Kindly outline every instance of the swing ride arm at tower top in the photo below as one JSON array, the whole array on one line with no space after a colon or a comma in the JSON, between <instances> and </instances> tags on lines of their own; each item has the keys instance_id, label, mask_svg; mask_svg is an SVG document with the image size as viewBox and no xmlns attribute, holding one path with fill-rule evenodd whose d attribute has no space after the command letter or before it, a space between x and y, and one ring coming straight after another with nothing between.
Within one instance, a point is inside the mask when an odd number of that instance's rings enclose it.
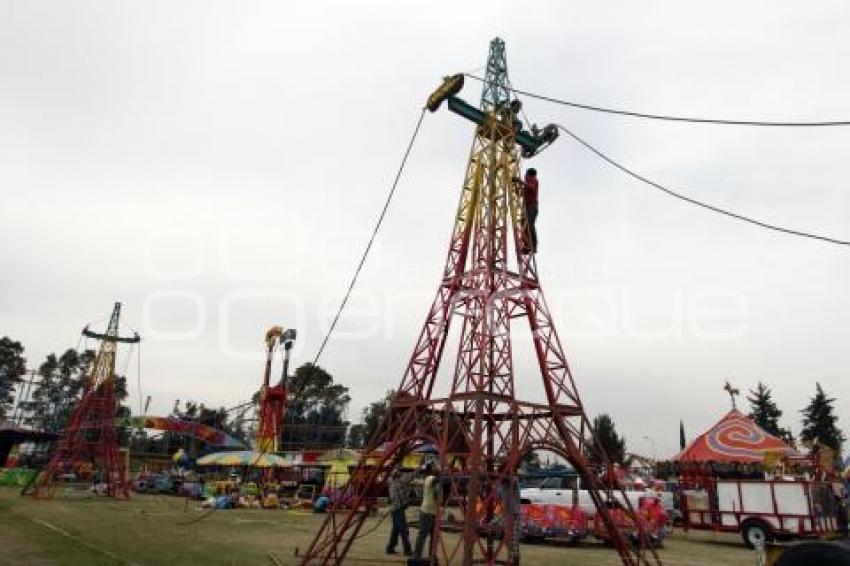
<instances>
[{"instance_id":1,"label":"swing ride arm at tower top","mask_svg":"<svg viewBox=\"0 0 850 566\"><path fill-rule=\"evenodd\" d=\"M443 84L430 95L425 106L429 111L434 112L439 108L443 101L448 100L447 107L453 112L480 126L486 126L488 115L485 111L471 105L455 95L463 88L464 79L462 74L455 74L444 79ZM515 116L521 106L516 100L511 106L505 109L507 115L514 120L515 136L515 141L522 149L522 157L529 158L536 155L557 139L558 135L558 129L553 123L538 131L533 125L531 133L523 128L521 123Z\"/></svg>"}]
</instances>

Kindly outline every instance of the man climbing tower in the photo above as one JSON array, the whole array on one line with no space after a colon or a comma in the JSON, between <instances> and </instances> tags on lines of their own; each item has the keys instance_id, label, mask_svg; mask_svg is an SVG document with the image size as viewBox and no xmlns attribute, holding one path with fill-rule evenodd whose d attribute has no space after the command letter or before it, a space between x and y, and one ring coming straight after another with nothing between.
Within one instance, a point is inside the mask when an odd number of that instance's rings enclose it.
<instances>
[{"instance_id":1,"label":"man climbing tower","mask_svg":"<svg viewBox=\"0 0 850 566\"><path fill-rule=\"evenodd\" d=\"M528 229L528 234L524 236L523 253L537 253L537 236L535 224L538 213L538 189L539 185L537 177L537 171L533 168L529 168L526 172L524 180L517 178L514 179L519 189L521 189L526 216Z\"/></svg>"}]
</instances>

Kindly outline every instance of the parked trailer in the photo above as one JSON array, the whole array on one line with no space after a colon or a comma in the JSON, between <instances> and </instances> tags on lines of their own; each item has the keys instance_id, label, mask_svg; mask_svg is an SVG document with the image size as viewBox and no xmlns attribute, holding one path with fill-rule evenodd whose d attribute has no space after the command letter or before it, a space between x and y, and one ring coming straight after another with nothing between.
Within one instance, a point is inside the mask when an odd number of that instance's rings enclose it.
<instances>
[{"instance_id":1,"label":"parked trailer","mask_svg":"<svg viewBox=\"0 0 850 566\"><path fill-rule=\"evenodd\" d=\"M838 526L838 506L832 484L827 482L776 480L709 480L704 489L681 491L680 499L684 529L711 530L741 533L744 542L749 548L777 538L817 538L836 533Z\"/></svg>"}]
</instances>

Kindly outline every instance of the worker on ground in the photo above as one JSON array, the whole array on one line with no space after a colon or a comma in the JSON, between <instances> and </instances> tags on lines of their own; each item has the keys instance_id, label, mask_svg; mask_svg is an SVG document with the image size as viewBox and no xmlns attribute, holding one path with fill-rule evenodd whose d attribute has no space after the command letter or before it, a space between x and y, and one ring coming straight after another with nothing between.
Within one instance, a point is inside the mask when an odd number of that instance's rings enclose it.
<instances>
[{"instance_id":1,"label":"worker on ground","mask_svg":"<svg viewBox=\"0 0 850 566\"><path fill-rule=\"evenodd\" d=\"M390 513L392 521L392 527L390 537L386 549L386 554L396 554L396 548L399 538L401 539L405 556L409 556L413 553L409 538L409 531L406 516L406 509L408 505L410 487L409 482L409 478L402 474L400 470L393 470L389 485L389 497Z\"/></svg>"},{"instance_id":2,"label":"worker on ground","mask_svg":"<svg viewBox=\"0 0 850 566\"><path fill-rule=\"evenodd\" d=\"M539 185L537 177L537 171L533 168L529 168L526 172L524 180L517 178L513 179L522 192L523 201L528 229L528 234L524 235L524 239L523 253L537 253L537 236L535 224L538 213L538 189Z\"/></svg>"},{"instance_id":3,"label":"worker on ground","mask_svg":"<svg viewBox=\"0 0 850 566\"><path fill-rule=\"evenodd\" d=\"M503 511L502 522L502 526L509 541L508 545L509 563L514 564L520 564L520 547L519 542L522 535L520 492L518 478L514 476L512 477L503 479L500 491L500 497Z\"/></svg>"},{"instance_id":4,"label":"worker on ground","mask_svg":"<svg viewBox=\"0 0 850 566\"><path fill-rule=\"evenodd\" d=\"M425 545L426 539L429 541L429 557L430 555L430 545L433 540L433 532L436 520L437 504L439 496L439 489L438 478L435 472L434 464L431 461L422 466L422 473L424 477L422 503L420 508L419 529L415 545L413 556L412 563L417 564L422 563L422 556Z\"/></svg>"}]
</instances>

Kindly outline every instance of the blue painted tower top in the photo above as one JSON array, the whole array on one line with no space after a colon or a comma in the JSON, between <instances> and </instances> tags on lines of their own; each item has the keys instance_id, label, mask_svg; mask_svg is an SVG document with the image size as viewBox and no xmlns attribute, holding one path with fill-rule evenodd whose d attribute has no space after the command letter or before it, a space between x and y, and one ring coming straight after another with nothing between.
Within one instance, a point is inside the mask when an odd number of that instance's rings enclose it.
<instances>
[{"instance_id":1,"label":"blue painted tower top","mask_svg":"<svg viewBox=\"0 0 850 566\"><path fill-rule=\"evenodd\" d=\"M481 109L485 111L491 111L494 106L506 106L510 101L510 93L504 41L498 37L491 40L487 62L484 85L482 90Z\"/></svg>"}]
</instances>

